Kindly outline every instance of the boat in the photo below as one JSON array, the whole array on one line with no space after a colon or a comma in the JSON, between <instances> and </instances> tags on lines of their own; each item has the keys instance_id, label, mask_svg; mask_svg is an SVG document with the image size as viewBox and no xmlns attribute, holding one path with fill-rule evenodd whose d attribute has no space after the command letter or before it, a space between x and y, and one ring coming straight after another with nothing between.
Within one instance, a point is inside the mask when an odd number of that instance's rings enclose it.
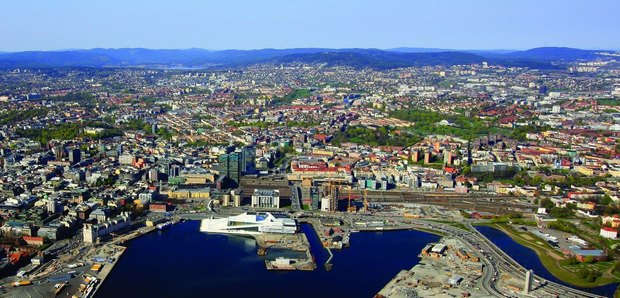
<instances>
[{"instance_id":1,"label":"boat","mask_svg":"<svg viewBox=\"0 0 620 298\"><path fill-rule=\"evenodd\" d=\"M171 221L166 221L168 222L161 223L156 225L156 227L158 230L162 230L166 228L167 228L173 224Z\"/></svg>"},{"instance_id":2,"label":"boat","mask_svg":"<svg viewBox=\"0 0 620 298\"><path fill-rule=\"evenodd\" d=\"M355 233L360 232L360 231L356 229L352 229L351 228L350 233Z\"/></svg>"},{"instance_id":3,"label":"boat","mask_svg":"<svg viewBox=\"0 0 620 298\"><path fill-rule=\"evenodd\" d=\"M64 283L60 283L55 285L55 294L56 296L59 295L66 286L67 284L65 281Z\"/></svg>"}]
</instances>

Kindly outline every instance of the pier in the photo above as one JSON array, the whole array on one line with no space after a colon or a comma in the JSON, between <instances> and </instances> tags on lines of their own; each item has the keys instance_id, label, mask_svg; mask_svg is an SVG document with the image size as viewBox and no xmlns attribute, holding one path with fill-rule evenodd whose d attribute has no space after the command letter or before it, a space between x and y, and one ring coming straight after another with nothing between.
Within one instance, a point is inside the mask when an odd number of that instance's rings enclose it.
<instances>
[{"instance_id":1,"label":"pier","mask_svg":"<svg viewBox=\"0 0 620 298\"><path fill-rule=\"evenodd\" d=\"M326 271L331 271L333 266L333 264L331 264L331 260L333 259L333 253L332 253L330 248L326 248L327 251L330 256L326 261L324 265Z\"/></svg>"}]
</instances>

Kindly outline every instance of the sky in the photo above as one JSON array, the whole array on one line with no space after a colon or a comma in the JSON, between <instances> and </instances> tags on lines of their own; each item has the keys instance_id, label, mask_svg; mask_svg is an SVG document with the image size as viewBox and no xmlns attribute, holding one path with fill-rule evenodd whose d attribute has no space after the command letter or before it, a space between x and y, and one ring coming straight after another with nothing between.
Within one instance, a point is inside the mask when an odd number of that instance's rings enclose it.
<instances>
[{"instance_id":1,"label":"sky","mask_svg":"<svg viewBox=\"0 0 620 298\"><path fill-rule=\"evenodd\" d=\"M620 49L620 23L617 18L620 11L620 1L614 0L399 0L126 0L0 0L0 51L48 50L137 47L159 49L203 48L212 50L311 47L334 48L375 48L418 47L452 49L524 49L547 46L562 46L589 49Z\"/></svg>"}]
</instances>

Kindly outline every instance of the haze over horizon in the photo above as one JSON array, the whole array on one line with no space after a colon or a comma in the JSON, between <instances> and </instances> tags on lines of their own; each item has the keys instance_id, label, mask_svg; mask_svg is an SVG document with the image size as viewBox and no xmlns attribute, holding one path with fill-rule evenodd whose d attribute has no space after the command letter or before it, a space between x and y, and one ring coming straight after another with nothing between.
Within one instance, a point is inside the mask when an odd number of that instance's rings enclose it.
<instances>
[{"instance_id":1,"label":"haze over horizon","mask_svg":"<svg viewBox=\"0 0 620 298\"><path fill-rule=\"evenodd\" d=\"M430 1L426 2L397 0L387 5L381 1L363 0L358 1L346 0L333 3L326 0L285 2L269 0L258 3L240 0L226 1L208 1L188 0L180 3L158 0L88 2L69 0L47 2L21 1L4 3L2 18L5 25L0 28L0 39L4 41L0 51L7 52L46 50L109 48L185 49L198 48L210 50L284 48L369 48L388 49L402 47L436 48L460 50L494 50L501 49L518 50L551 46L616 50L620 49L616 36L620 36L620 23L615 21L615 12L620 11L620 2L608 0L598 1L597 5L577 0L554 0L541 2L533 0L516 1L507 3L488 0L461 1L453 0Z\"/></svg>"}]
</instances>

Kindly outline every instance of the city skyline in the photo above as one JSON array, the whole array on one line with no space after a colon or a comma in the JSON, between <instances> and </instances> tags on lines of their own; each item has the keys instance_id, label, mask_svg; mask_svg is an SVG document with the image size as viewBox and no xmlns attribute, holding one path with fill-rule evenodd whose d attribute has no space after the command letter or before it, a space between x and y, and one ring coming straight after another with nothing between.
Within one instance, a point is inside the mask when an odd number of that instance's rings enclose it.
<instances>
[{"instance_id":1,"label":"city skyline","mask_svg":"<svg viewBox=\"0 0 620 298\"><path fill-rule=\"evenodd\" d=\"M436 48L460 50L492 50L499 49L520 50L539 47L556 46L586 49L620 49L614 38L620 34L620 25L614 21L613 13L620 5L612 1L602 1L596 6L580 1L522 1L511 3L496 3L492 1L435 1L431 2L411 1L394 1L387 5L378 1L341 1L337 3L300 1L289 3L270 1L258 4L244 1L187 1L172 4L161 1L134 1L128 4L117 1L102 3L80 3L69 0L60 0L53 3L8 2L2 16L6 25L0 28L0 38L7 41L0 49L5 52L44 50L107 48L137 48L170 49L202 48L211 50L280 48L371 48L387 49L402 47Z\"/></svg>"}]
</instances>

